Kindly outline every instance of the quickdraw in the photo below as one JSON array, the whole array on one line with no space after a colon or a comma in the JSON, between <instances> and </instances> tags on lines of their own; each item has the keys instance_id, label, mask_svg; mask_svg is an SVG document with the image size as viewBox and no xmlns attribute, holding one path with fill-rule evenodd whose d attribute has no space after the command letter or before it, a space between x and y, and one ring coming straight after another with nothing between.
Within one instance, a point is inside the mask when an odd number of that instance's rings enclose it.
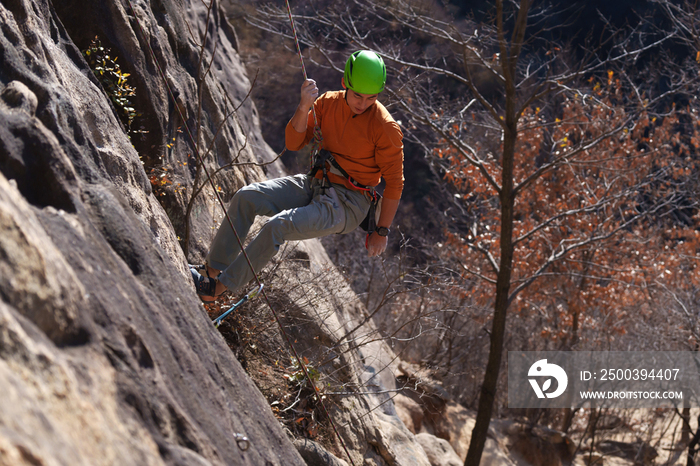
<instances>
[{"instance_id":1,"label":"quickdraw","mask_svg":"<svg viewBox=\"0 0 700 466\"><path fill-rule=\"evenodd\" d=\"M256 297L261 293L263 288L263 284L260 284L257 288L251 291L242 298L229 309L221 315L212 321L215 327L219 327L223 319L247 301Z\"/></svg>"}]
</instances>

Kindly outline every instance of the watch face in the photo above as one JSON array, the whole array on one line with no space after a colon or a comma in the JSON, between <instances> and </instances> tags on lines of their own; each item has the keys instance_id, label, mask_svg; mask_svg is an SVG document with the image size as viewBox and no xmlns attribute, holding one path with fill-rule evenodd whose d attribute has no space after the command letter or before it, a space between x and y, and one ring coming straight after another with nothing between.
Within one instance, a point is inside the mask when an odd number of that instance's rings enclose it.
<instances>
[{"instance_id":1,"label":"watch face","mask_svg":"<svg viewBox=\"0 0 700 466\"><path fill-rule=\"evenodd\" d=\"M388 228L384 227L378 227L376 230L377 234L384 237L388 236L388 235L390 231Z\"/></svg>"}]
</instances>

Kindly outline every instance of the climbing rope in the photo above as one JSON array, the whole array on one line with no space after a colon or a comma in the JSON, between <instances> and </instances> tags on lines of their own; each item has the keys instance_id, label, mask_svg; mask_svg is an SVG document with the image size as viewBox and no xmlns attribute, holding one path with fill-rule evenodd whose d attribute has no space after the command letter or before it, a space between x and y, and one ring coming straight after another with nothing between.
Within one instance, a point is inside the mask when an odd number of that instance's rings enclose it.
<instances>
[{"instance_id":1,"label":"climbing rope","mask_svg":"<svg viewBox=\"0 0 700 466\"><path fill-rule=\"evenodd\" d=\"M258 287L256 294L260 292L271 312L293 354L296 361L313 390L335 434L343 448L352 466L355 466L345 443L340 435L338 430L326 407L321 394L309 373L306 366L296 350L289 335L285 330L278 314L274 309L259 277L255 271L251 261L243 246L243 242L234 227L232 220L228 214L225 204L205 164L195 139L190 130L182 110L179 105L153 50L137 16L131 0L126 0L132 16L143 41L148 49L154 64L183 123L187 135L191 143L196 157L202 167L225 217L235 236L241 251L253 274ZM294 32L295 39L305 79L307 79L304 65L288 0L285 0ZM314 109L313 113L315 125L314 133L316 141L320 147L322 140L320 129ZM246 437L246 449L249 442ZM240 440L236 439L240 447ZM209 19L207 16L207 28Z\"/></svg>"},{"instance_id":2,"label":"climbing rope","mask_svg":"<svg viewBox=\"0 0 700 466\"><path fill-rule=\"evenodd\" d=\"M312 143L311 160L311 165L313 165L315 156L318 153L322 146L323 140L322 133L318 121L314 106L312 106L312 112L314 123L314 139ZM287 11L292 29L292 30L297 52L300 62L303 75L305 82L308 78L301 50L297 32L290 5L289 0L285 0Z\"/></svg>"}]
</instances>

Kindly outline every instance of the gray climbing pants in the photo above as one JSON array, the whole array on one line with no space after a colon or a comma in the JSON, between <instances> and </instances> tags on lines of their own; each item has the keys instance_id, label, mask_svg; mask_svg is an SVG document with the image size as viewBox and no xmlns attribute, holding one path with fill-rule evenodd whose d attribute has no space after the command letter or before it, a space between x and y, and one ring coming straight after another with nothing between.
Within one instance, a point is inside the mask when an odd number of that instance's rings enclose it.
<instances>
[{"instance_id":1,"label":"gray climbing pants","mask_svg":"<svg viewBox=\"0 0 700 466\"><path fill-rule=\"evenodd\" d=\"M257 215L270 217L268 221L244 249L256 273L260 272L285 242L315 238L337 233L347 233L353 231L366 216L370 206L369 196L360 191L348 189L344 186L336 184L322 192L320 180L304 175L295 175L252 184L239 190L232 199L227 210L237 234L243 243ZM222 271L219 279L231 292L241 288L253 278L253 273L244 255L240 253L240 246L228 222L225 218L214 239L206 260L209 266Z\"/></svg>"}]
</instances>

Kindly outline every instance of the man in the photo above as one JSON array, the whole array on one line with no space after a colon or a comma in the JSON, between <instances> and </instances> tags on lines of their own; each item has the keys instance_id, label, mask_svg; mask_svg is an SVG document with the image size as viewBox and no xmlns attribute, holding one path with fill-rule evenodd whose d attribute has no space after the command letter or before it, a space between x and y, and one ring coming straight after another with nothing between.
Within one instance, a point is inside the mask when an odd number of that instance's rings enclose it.
<instances>
[{"instance_id":1,"label":"man","mask_svg":"<svg viewBox=\"0 0 700 466\"><path fill-rule=\"evenodd\" d=\"M286 147L291 150L300 150L313 139L316 118L322 134L322 147L332 154L340 169L327 165L327 170L317 172L315 176L303 175L290 176L252 184L241 189L234 196L228 208L228 213L240 238L244 240L257 215L269 216L269 220L245 249L256 273L274 256L285 241L300 240L353 231L367 217L372 198L367 189L378 185L383 176L386 184L377 228L366 240L369 257L379 256L386 249L389 230L397 210L403 187L403 134L387 110L377 99L385 84L386 69L381 57L372 51L357 51L348 58L341 84L345 90L328 92L317 99L319 91L314 80L306 80L301 87L299 104L285 131ZM203 268L191 270L198 294L206 301L214 300L227 289L235 290L243 286L254 276L228 222L224 220L216 235ZM331 184L331 189L324 189L324 175Z\"/></svg>"}]
</instances>

